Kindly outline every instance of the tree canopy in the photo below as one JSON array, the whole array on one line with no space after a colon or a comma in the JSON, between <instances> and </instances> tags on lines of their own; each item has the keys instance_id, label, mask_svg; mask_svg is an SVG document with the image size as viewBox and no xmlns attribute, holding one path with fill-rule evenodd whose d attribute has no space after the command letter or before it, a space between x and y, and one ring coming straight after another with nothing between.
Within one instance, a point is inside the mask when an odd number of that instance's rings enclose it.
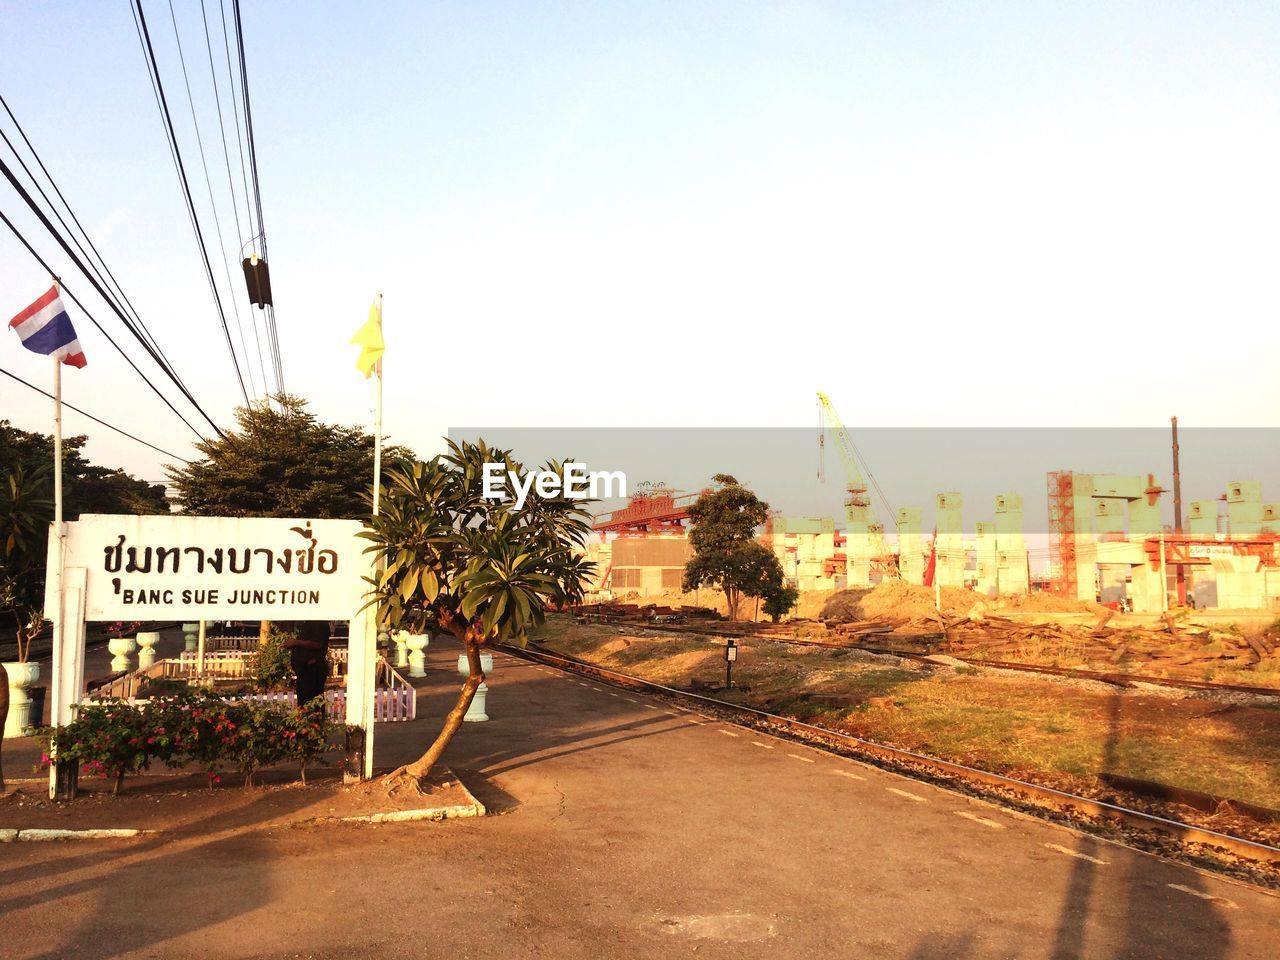
<instances>
[{"instance_id":1,"label":"tree canopy","mask_svg":"<svg viewBox=\"0 0 1280 960\"><path fill-rule=\"evenodd\" d=\"M560 495L542 496L532 489L519 510L508 480L504 499L483 497L483 464L500 463L521 477L526 471L506 450L492 449L483 443L448 441L449 453L427 462L405 463L391 470L378 515L366 519L369 529L362 535L370 540L381 570L376 589L379 619L385 626L421 633L432 627L448 631L464 643L471 673L439 736L422 758L395 773L417 779L427 774L459 726L483 675L478 651L485 642L511 640L522 643L530 629L542 623L547 605L578 602L594 566L582 555L582 546L591 529L585 502ZM551 461L541 469L563 475L563 463Z\"/></svg>"},{"instance_id":2,"label":"tree canopy","mask_svg":"<svg viewBox=\"0 0 1280 960\"><path fill-rule=\"evenodd\" d=\"M739 600L745 596L766 597L782 588L782 570L774 553L757 540L755 530L767 521L769 506L730 475L718 474L713 479L717 487L704 493L688 510L693 525L689 538L695 555L685 566L683 585L684 591L692 591L704 585L717 586L725 592L730 619L737 619Z\"/></svg>"},{"instance_id":3,"label":"tree canopy","mask_svg":"<svg viewBox=\"0 0 1280 960\"><path fill-rule=\"evenodd\" d=\"M81 451L88 437L77 435L63 439L63 485L64 519L73 520L83 513L162 514L170 511L163 484L152 484L136 478L119 468L110 468L88 463ZM51 478L53 451L52 435L29 432L13 427L8 420L0 422L0 477L8 476L19 466L31 477L44 470ZM53 507L50 499L45 524L53 518Z\"/></svg>"},{"instance_id":4,"label":"tree canopy","mask_svg":"<svg viewBox=\"0 0 1280 960\"><path fill-rule=\"evenodd\" d=\"M175 499L185 513L209 515L338 518L363 518L370 513L364 497L371 484L374 454L374 436L361 428L322 423L306 409L306 400L290 395L280 395L236 410L237 428L226 435L196 444L203 457L185 466L168 468ZM384 465L412 456L407 448L392 445L383 449Z\"/></svg>"}]
</instances>

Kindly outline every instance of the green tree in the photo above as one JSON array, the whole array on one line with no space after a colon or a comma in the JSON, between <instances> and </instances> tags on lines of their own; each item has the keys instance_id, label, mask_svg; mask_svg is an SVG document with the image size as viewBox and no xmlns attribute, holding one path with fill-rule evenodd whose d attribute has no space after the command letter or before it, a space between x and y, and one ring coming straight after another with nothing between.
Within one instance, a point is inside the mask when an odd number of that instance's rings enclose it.
<instances>
[{"instance_id":1,"label":"green tree","mask_svg":"<svg viewBox=\"0 0 1280 960\"><path fill-rule=\"evenodd\" d=\"M713 479L717 488L703 493L688 511L693 524L689 538L695 555L685 566L683 588L687 593L705 585L718 586L726 595L729 619L736 620L741 597L763 597L782 586L782 571L775 554L756 539L755 531L768 518L769 506L730 475L718 474Z\"/></svg>"},{"instance_id":2,"label":"green tree","mask_svg":"<svg viewBox=\"0 0 1280 960\"><path fill-rule=\"evenodd\" d=\"M376 586L379 622L391 629L408 629L418 634L431 627L447 631L463 643L471 672L437 737L419 759L391 773L390 780L416 783L429 772L449 744L484 677L480 657L482 645L497 641L525 642L528 631L543 622L546 606L579 601L595 566L582 555L581 547L591 529L585 501L531 494L519 511L508 486L504 500L483 498L483 464L498 463L522 476L524 469L507 451L489 448L486 444L448 441L449 453L426 462L407 463L390 471L379 515L368 519L366 536L382 570ZM542 469L561 473L564 464L552 461Z\"/></svg>"},{"instance_id":3,"label":"green tree","mask_svg":"<svg viewBox=\"0 0 1280 960\"><path fill-rule=\"evenodd\" d=\"M18 662L26 662L31 641L44 625L43 607L48 524L52 516L52 481L48 466L29 470L19 464L12 467L0 483L0 609L12 617L15 627ZM0 663L0 730L6 722L9 708L8 678L6 669ZM0 761L0 788L4 786L3 767Z\"/></svg>"},{"instance_id":4,"label":"green tree","mask_svg":"<svg viewBox=\"0 0 1280 960\"><path fill-rule=\"evenodd\" d=\"M764 613L770 617L772 622L776 623L794 608L799 598L799 591L795 586L780 585L775 589L771 590L764 595L763 608Z\"/></svg>"},{"instance_id":5,"label":"green tree","mask_svg":"<svg viewBox=\"0 0 1280 960\"><path fill-rule=\"evenodd\" d=\"M237 428L225 436L195 444L204 457L185 466L168 468L176 500L185 513L216 516L269 517L363 518L370 512L364 497L373 471L374 437L362 429L322 423L306 409L306 400L281 394L270 401L261 401L236 410ZM412 455L405 447L384 447L384 463L388 464Z\"/></svg>"},{"instance_id":6,"label":"green tree","mask_svg":"<svg viewBox=\"0 0 1280 960\"><path fill-rule=\"evenodd\" d=\"M136 478L118 468L110 468L88 463L81 451L88 437L78 434L63 440L63 485L64 519L73 520L85 513L160 514L170 512L163 484L151 484ZM0 476L9 474L18 465L27 471L52 469L53 436L20 430L6 421L0 421ZM46 523L52 519L53 511L50 503Z\"/></svg>"}]
</instances>

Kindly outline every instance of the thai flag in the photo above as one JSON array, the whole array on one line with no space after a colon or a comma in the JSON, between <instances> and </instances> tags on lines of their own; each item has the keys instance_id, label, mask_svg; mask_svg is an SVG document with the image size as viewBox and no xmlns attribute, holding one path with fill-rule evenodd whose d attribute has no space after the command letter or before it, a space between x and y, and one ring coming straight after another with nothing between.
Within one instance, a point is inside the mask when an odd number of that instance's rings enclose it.
<instances>
[{"instance_id":1,"label":"thai flag","mask_svg":"<svg viewBox=\"0 0 1280 960\"><path fill-rule=\"evenodd\" d=\"M25 347L33 352L52 356L71 366L83 368L87 363L78 340L76 332L60 298L58 286L55 284L41 297L11 320L9 325L18 335Z\"/></svg>"}]
</instances>

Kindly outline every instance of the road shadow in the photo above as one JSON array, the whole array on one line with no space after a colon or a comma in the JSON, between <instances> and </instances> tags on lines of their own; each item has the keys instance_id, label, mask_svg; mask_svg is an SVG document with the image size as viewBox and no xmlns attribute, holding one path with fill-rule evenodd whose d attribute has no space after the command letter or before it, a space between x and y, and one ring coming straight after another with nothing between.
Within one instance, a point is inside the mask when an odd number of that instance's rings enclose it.
<instances>
[{"instance_id":1,"label":"road shadow","mask_svg":"<svg viewBox=\"0 0 1280 960\"><path fill-rule=\"evenodd\" d=\"M59 850L36 866L26 864L2 874L5 895L0 898L0 914L6 918L6 954L21 942L14 933L25 911L38 910L45 916L23 925L41 933L36 950L23 955L31 960L60 960L68 956L104 960L142 951L262 909L277 897L275 870L264 825L314 802L305 790L290 796L260 794L253 802L204 819L195 827L124 843L76 842L75 852ZM59 915L59 923L52 923L46 912L52 909ZM225 880L231 870L236 878L232 885Z\"/></svg>"}]
</instances>

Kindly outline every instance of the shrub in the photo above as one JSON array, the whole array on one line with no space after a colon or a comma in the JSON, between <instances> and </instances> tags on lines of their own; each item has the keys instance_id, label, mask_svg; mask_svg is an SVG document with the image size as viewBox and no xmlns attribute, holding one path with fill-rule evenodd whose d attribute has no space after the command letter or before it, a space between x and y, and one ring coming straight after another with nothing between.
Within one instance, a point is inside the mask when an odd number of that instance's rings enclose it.
<instances>
[{"instance_id":1,"label":"shrub","mask_svg":"<svg viewBox=\"0 0 1280 960\"><path fill-rule=\"evenodd\" d=\"M293 680L290 652L284 644L287 639L292 639L294 635L293 631L284 630L273 624L265 641L259 645L257 652L251 657L250 673L258 690L269 690L290 684Z\"/></svg>"},{"instance_id":2,"label":"shrub","mask_svg":"<svg viewBox=\"0 0 1280 960\"><path fill-rule=\"evenodd\" d=\"M297 760L304 785L307 766L328 751L333 726L325 717L323 704L317 701L301 710L225 700L204 690L154 699L139 708L118 700L81 706L73 723L57 728L44 728L40 733L59 758L79 760L85 774L116 778L112 793L118 795L125 773L146 770L154 759L174 768L194 763L206 772L211 788L220 781L224 768L235 767L250 787L258 769L288 760ZM50 762L47 753L41 764Z\"/></svg>"}]
</instances>

